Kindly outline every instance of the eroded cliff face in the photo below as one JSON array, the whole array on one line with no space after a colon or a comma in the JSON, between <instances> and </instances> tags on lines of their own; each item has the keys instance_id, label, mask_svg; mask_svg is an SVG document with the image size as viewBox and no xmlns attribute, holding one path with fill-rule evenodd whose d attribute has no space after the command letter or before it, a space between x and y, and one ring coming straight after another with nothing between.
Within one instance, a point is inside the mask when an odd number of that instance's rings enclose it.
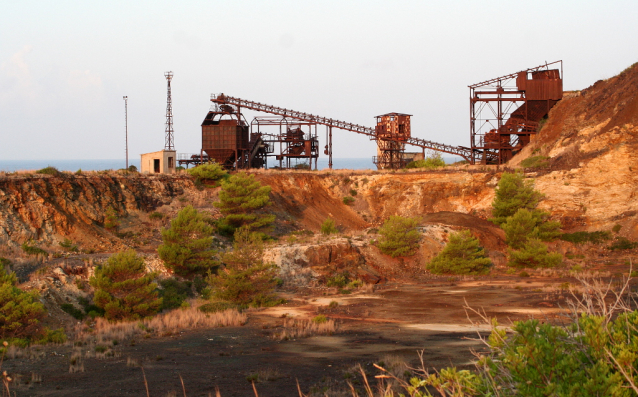
<instances>
[{"instance_id":1,"label":"eroded cliff face","mask_svg":"<svg viewBox=\"0 0 638 397\"><path fill-rule=\"evenodd\" d=\"M91 174L87 176L77 175L51 176L5 176L0 178L0 242L11 245L17 245L31 239L50 244L69 236L77 239L92 238L107 242L114 238L112 234L104 232L103 226L106 212L111 207L122 217L134 217L137 212L147 212L172 201L174 197L183 194L185 189L192 187L191 179L184 177L154 176L114 176L106 174Z\"/></svg>"}]
</instances>

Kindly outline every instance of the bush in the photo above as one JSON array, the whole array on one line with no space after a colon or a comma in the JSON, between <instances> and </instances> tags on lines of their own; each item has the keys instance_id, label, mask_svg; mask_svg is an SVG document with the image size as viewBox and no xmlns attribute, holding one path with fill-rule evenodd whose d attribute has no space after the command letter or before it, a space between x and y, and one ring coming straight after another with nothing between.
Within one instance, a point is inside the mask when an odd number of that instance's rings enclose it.
<instances>
[{"instance_id":1,"label":"bush","mask_svg":"<svg viewBox=\"0 0 638 397\"><path fill-rule=\"evenodd\" d=\"M633 249L637 247L638 243L634 242L631 241L624 237L616 237L613 242L608 248L608 249L613 251L618 250L624 250Z\"/></svg>"},{"instance_id":2,"label":"bush","mask_svg":"<svg viewBox=\"0 0 638 397\"><path fill-rule=\"evenodd\" d=\"M3 282L0 286L0 331L4 338L10 339L15 338L25 338L29 339L40 335L42 331L40 321L45 317L46 313L44 306L39 300L39 295L36 291L28 292L23 291L15 286L13 282Z\"/></svg>"},{"instance_id":3,"label":"bush","mask_svg":"<svg viewBox=\"0 0 638 397\"><path fill-rule=\"evenodd\" d=\"M330 219L332 218L328 218L322 223L321 228L321 233L325 235L333 234L337 234L339 232L335 224L334 220Z\"/></svg>"},{"instance_id":4,"label":"bush","mask_svg":"<svg viewBox=\"0 0 638 397\"><path fill-rule=\"evenodd\" d=\"M139 256L132 249L112 255L103 267L98 267L89 282L96 290L94 297L95 304L105 311L105 316L109 321L142 319L154 315L162 307L162 299L158 298L157 285L151 281L156 277L155 273L147 274L143 258Z\"/></svg>"},{"instance_id":5,"label":"bush","mask_svg":"<svg viewBox=\"0 0 638 397\"><path fill-rule=\"evenodd\" d=\"M343 200L343 204L350 206L354 204L355 200L354 198L350 196L345 196L347 197L343 197L342 202Z\"/></svg>"},{"instance_id":6,"label":"bush","mask_svg":"<svg viewBox=\"0 0 638 397\"><path fill-rule=\"evenodd\" d=\"M220 209L221 213L225 215L218 223L218 227L221 232L227 235L233 235L237 229L243 226L247 227L252 230L256 230L270 225L275 219L275 215L272 215L256 212L261 209L271 204L269 196L271 190L270 186L262 186L259 182L254 180L254 175L249 175L243 172L231 176L228 180L222 182L222 188L219 194L220 201L214 203L214 206Z\"/></svg>"},{"instance_id":7,"label":"bush","mask_svg":"<svg viewBox=\"0 0 638 397\"><path fill-rule=\"evenodd\" d=\"M350 196L354 196L353 197L357 195L358 194L357 190L353 189L351 189L350 192Z\"/></svg>"},{"instance_id":8,"label":"bush","mask_svg":"<svg viewBox=\"0 0 638 397\"><path fill-rule=\"evenodd\" d=\"M164 214L160 212L156 211L153 212L149 214L149 219L155 220L159 220L164 218Z\"/></svg>"},{"instance_id":9,"label":"bush","mask_svg":"<svg viewBox=\"0 0 638 397\"><path fill-rule=\"evenodd\" d=\"M36 174L42 174L49 175L58 176L61 174L59 170L57 168L50 166L49 166L42 169L36 171Z\"/></svg>"},{"instance_id":10,"label":"bush","mask_svg":"<svg viewBox=\"0 0 638 397\"><path fill-rule=\"evenodd\" d=\"M526 209L530 210L535 209L537 205L543 196L542 194L534 189L534 183L530 180L526 181L523 174L519 172L511 173L504 172L495 192L495 197L492 206L492 222L500 226L506 222L508 216L512 216L520 209Z\"/></svg>"},{"instance_id":11,"label":"bush","mask_svg":"<svg viewBox=\"0 0 638 397\"><path fill-rule=\"evenodd\" d=\"M491 260L485 255L485 251L480 245L478 239L473 236L468 230L450 234L448 245L425 267L431 272L437 274L484 274L488 272L491 265Z\"/></svg>"},{"instance_id":12,"label":"bush","mask_svg":"<svg viewBox=\"0 0 638 397\"><path fill-rule=\"evenodd\" d=\"M134 173L138 172L138 170L136 166L134 165L130 165L127 170Z\"/></svg>"},{"instance_id":13,"label":"bush","mask_svg":"<svg viewBox=\"0 0 638 397\"><path fill-rule=\"evenodd\" d=\"M540 156L533 156L525 159L521 162L521 166L525 168L533 168L537 169L542 168L547 168L549 165L549 157L538 155Z\"/></svg>"},{"instance_id":14,"label":"bush","mask_svg":"<svg viewBox=\"0 0 638 397\"><path fill-rule=\"evenodd\" d=\"M32 242L24 242L21 246L22 251L26 253L27 255L36 256L47 256L48 254L46 251L34 245L32 245Z\"/></svg>"},{"instance_id":15,"label":"bush","mask_svg":"<svg viewBox=\"0 0 638 397\"><path fill-rule=\"evenodd\" d=\"M413 161L407 164L405 168L410 169L419 168L430 169L434 169L446 166L445 161L444 161L440 152L431 152L425 159L421 160Z\"/></svg>"},{"instance_id":16,"label":"bush","mask_svg":"<svg viewBox=\"0 0 638 397\"><path fill-rule=\"evenodd\" d=\"M72 240L66 238L61 242L59 242L60 247L61 247L70 252L78 252L78 248L77 245L73 244Z\"/></svg>"},{"instance_id":17,"label":"bush","mask_svg":"<svg viewBox=\"0 0 638 397\"><path fill-rule=\"evenodd\" d=\"M419 247L418 243L421 237L420 233L416 228L418 221L416 218L407 218L399 216L391 216L378 231L381 236L377 245L381 252L385 254L393 257L414 255Z\"/></svg>"},{"instance_id":18,"label":"bush","mask_svg":"<svg viewBox=\"0 0 638 397\"><path fill-rule=\"evenodd\" d=\"M39 344L49 344L47 343L64 344L67 340L67 336L65 332L64 333L64 328L61 328L53 330L46 328L44 331L44 336L36 342Z\"/></svg>"},{"instance_id":19,"label":"bush","mask_svg":"<svg viewBox=\"0 0 638 397\"><path fill-rule=\"evenodd\" d=\"M5 258L0 257L0 284L4 284L7 283L11 285L16 285L18 280L15 273L9 271L8 267L11 265L11 261Z\"/></svg>"},{"instance_id":20,"label":"bush","mask_svg":"<svg viewBox=\"0 0 638 397\"><path fill-rule=\"evenodd\" d=\"M176 218L171 221L170 227L161 231L163 243L158 248L158 254L168 268L176 274L185 277L191 277L197 274L202 274L215 269L219 262L215 259L216 251L212 249L213 233L213 228L206 217L191 206L189 204L179 212Z\"/></svg>"},{"instance_id":21,"label":"bush","mask_svg":"<svg viewBox=\"0 0 638 397\"><path fill-rule=\"evenodd\" d=\"M608 240L612 237L610 233L606 231L596 231L592 232L580 231L581 232L567 233L562 234L558 237L562 240L570 242L576 244L583 244L588 242L596 244L600 244Z\"/></svg>"},{"instance_id":22,"label":"bush","mask_svg":"<svg viewBox=\"0 0 638 397\"><path fill-rule=\"evenodd\" d=\"M527 242L529 238L537 238L543 241L551 241L560 235L559 231L561 224L555 221L548 221L549 213L537 209L531 210L521 208L514 215L506 218L506 222L502 224L502 228L505 232L506 236L506 243L511 247L515 249L519 249Z\"/></svg>"},{"instance_id":23,"label":"bush","mask_svg":"<svg viewBox=\"0 0 638 397\"><path fill-rule=\"evenodd\" d=\"M277 283L276 277L276 265L263 262L263 242L257 233L251 233L247 226L236 230L233 251L223 254L222 259L223 267L216 275L210 274L207 279L212 288L212 296L218 300L230 302L240 305L261 306L270 306L281 302L273 293Z\"/></svg>"},{"instance_id":24,"label":"bush","mask_svg":"<svg viewBox=\"0 0 638 397\"><path fill-rule=\"evenodd\" d=\"M118 229L120 225L120 222L117 211L112 207L109 207L106 212L105 214L104 221L104 228L108 229L109 230L117 232Z\"/></svg>"},{"instance_id":25,"label":"bush","mask_svg":"<svg viewBox=\"0 0 638 397\"><path fill-rule=\"evenodd\" d=\"M82 320L85 318L86 314L81 310L75 307L73 304L69 303L64 303L60 305L60 308L65 312L73 317L78 320Z\"/></svg>"},{"instance_id":26,"label":"bush","mask_svg":"<svg viewBox=\"0 0 638 397\"><path fill-rule=\"evenodd\" d=\"M174 309L181 307L184 301L188 298L193 296L192 291L192 282L188 281L181 281L174 278L171 278L160 281L160 285L162 288L160 291L160 296L162 299L162 310Z\"/></svg>"},{"instance_id":27,"label":"bush","mask_svg":"<svg viewBox=\"0 0 638 397\"><path fill-rule=\"evenodd\" d=\"M554 267L561 263L562 259L562 255L558 253L549 253L547 247L540 239L534 238L530 238L522 247L520 250L510 250L510 259L508 265L512 267L521 268L536 268L540 267L545 268L549 268Z\"/></svg>"},{"instance_id":28,"label":"bush","mask_svg":"<svg viewBox=\"0 0 638 397\"><path fill-rule=\"evenodd\" d=\"M187 170L189 174L197 179L202 180L213 181L217 181L225 177L228 173L222 166L215 162L210 162L212 163L203 164Z\"/></svg>"}]
</instances>

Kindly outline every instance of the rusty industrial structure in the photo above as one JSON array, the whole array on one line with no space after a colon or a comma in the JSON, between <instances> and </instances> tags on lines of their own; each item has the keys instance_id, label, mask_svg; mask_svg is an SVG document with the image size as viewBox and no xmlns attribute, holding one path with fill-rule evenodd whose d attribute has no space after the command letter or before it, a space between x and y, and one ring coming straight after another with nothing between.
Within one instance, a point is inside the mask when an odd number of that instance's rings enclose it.
<instances>
[{"instance_id":1,"label":"rusty industrial structure","mask_svg":"<svg viewBox=\"0 0 638 397\"><path fill-rule=\"evenodd\" d=\"M475 157L471 163L479 162L485 164L502 164L506 162L531 141L538 130L542 120L546 118L551 109L563 96L562 60L493 79L469 86L470 90L470 121L471 149Z\"/></svg>"},{"instance_id":2,"label":"rusty industrial structure","mask_svg":"<svg viewBox=\"0 0 638 397\"><path fill-rule=\"evenodd\" d=\"M165 138L165 146L164 150L175 150L174 145L173 117L172 106L171 81L173 77L173 71L165 72L165 77L167 81L167 100L166 115Z\"/></svg>"},{"instance_id":3,"label":"rusty industrial structure","mask_svg":"<svg viewBox=\"0 0 638 397\"><path fill-rule=\"evenodd\" d=\"M332 129L336 128L365 135L377 142L377 155L372 158L379 169L395 169L403 167L414 158L414 153L405 153L406 145L437 151L459 156L471 164L502 164L506 162L532 140L549 111L562 97L562 61L557 61L469 86L470 90L470 147L453 146L413 137L411 131L411 114L389 113L376 116L376 126L372 128L316 115L220 94L210 96L213 107L202 123L202 151L197 155L181 155L178 162L183 165L198 164L212 160L229 168L259 168L268 166L268 157L274 157L280 168L290 168L304 163L311 167L313 159L316 167L319 150L317 125L326 126L326 143L324 152L332 169ZM249 126L242 114L242 109L249 109L274 115L279 117L256 117ZM264 131L266 126L276 126L280 130L275 133Z\"/></svg>"}]
</instances>

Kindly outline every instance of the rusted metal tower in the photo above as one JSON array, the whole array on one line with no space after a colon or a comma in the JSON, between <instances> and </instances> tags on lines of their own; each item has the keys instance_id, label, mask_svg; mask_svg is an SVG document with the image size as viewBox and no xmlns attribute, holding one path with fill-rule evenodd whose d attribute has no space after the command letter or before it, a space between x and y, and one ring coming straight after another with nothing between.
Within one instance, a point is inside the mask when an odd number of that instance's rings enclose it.
<instances>
[{"instance_id":1,"label":"rusted metal tower","mask_svg":"<svg viewBox=\"0 0 638 397\"><path fill-rule=\"evenodd\" d=\"M472 158L471 163L479 162L483 164L504 164L532 140L539 128L539 124L548 114L550 110L562 97L563 90L562 73L562 61L556 61L469 86L470 90L470 127Z\"/></svg>"},{"instance_id":2,"label":"rusted metal tower","mask_svg":"<svg viewBox=\"0 0 638 397\"><path fill-rule=\"evenodd\" d=\"M280 168L287 168L298 167L306 165L312 169L314 159L314 168L317 169L317 160L319 156L319 144L317 130L317 124L284 117L266 116L264 117L255 117L251 123L251 141L259 138L263 143L259 150L254 150L257 158L262 158L263 160L251 162L251 167L266 166L267 157L272 156L278 161ZM278 133L267 133L269 127L278 127ZM291 160L298 162L294 166Z\"/></svg>"},{"instance_id":3,"label":"rusted metal tower","mask_svg":"<svg viewBox=\"0 0 638 397\"><path fill-rule=\"evenodd\" d=\"M404 155L406 142L411 136L411 128L410 119L411 115L394 112L376 116L377 123L375 130L377 145L377 156L373 157L373 161L379 169L396 169L404 167L407 162Z\"/></svg>"},{"instance_id":4,"label":"rusted metal tower","mask_svg":"<svg viewBox=\"0 0 638 397\"><path fill-rule=\"evenodd\" d=\"M169 71L164 73L167 81L167 99L166 116L165 139L165 146L164 150L175 150L174 146L173 133L174 135L173 124L172 102L171 91L171 81L173 77L173 71Z\"/></svg>"}]
</instances>

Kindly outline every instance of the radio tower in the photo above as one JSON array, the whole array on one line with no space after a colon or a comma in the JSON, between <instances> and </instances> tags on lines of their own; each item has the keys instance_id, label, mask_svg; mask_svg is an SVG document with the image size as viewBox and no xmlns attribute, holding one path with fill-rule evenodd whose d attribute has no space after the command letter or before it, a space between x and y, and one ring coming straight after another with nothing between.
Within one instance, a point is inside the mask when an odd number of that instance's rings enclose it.
<instances>
[{"instance_id":1,"label":"radio tower","mask_svg":"<svg viewBox=\"0 0 638 397\"><path fill-rule=\"evenodd\" d=\"M172 110L171 87L171 81L173 76L173 72L169 71L164 73L167 80L167 98L166 117L165 140L165 146L164 150L174 150L173 133L173 117Z\"/></svg>"}]
</instances>

